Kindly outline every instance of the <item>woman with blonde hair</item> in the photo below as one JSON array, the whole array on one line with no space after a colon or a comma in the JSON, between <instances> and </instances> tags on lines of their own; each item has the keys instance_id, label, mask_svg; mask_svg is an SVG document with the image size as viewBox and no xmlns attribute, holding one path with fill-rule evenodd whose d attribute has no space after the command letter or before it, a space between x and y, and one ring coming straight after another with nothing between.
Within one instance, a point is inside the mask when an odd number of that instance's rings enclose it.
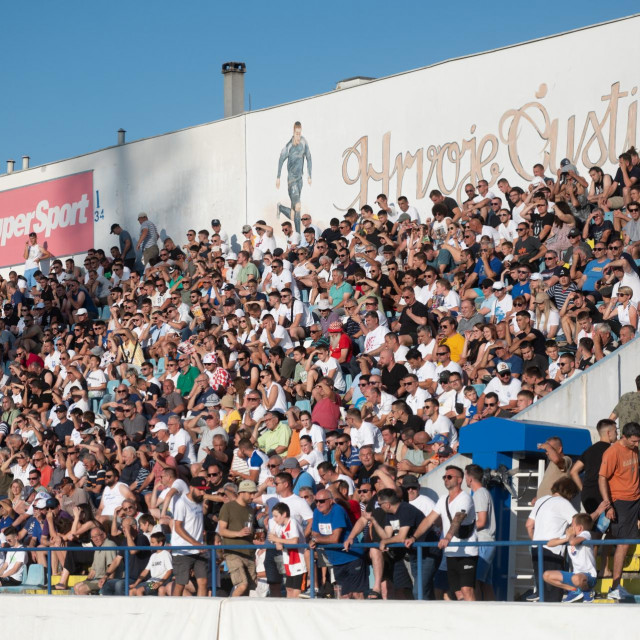
<instances>
[{"instance_id":1,"label":"woman with blonde hair","mask_svg":"<svg viewBox=\"0 0 640 640\"><path fill-rule=\"evenodd\" d=\"M621 326L630 325L637 331L638 319L638 313L636 308L631 299L634 291L628 286L620 286L617 291L617 296L612 296L610 301L603 315L603 320L609 320L614 319L617 315L617 320Z\"/></svg>"},{"instance_id":2,"label":"woman with blonde hair","mask_svg":"<svg viewBox=\"0 0 640 640\"><path fill-rule=\"evenodd\" d=\"M18 514L22 514L27 510L27 505L22 495L22 492L24 488L24 483L19 479L14 479L10 485L8 498L11 502L12 507Z\"/></svg>"},{"instance_id":3,"label":"woman with blonde hair","mask_svg":"<svg viewBox=\"0 0 640 640\"><path fill-rule=\"evenodd\" d=\"M559 329L560 319L559 313L555 305L547 294L543 292L538 292L534 298L535 311L534 328L540 331L548 339L554 339Z\"/></svg>"}]
</instances>

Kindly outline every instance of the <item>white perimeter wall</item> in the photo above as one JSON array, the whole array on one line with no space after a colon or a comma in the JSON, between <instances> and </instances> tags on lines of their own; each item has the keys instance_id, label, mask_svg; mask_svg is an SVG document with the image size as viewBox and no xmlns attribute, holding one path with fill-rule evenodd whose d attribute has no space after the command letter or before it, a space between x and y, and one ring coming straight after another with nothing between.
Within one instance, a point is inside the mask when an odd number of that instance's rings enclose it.
<instances>
[{"instance_id":1,"label":"white perimeter wall","mask_svg":"<svg viewBox=\"0 0 640 640\"><path fill-rule=\"evenodd\" d=\"M422 214L431 209L428 193L433 187L457 197L468 180L508 178L512 184L527 185L534 162L541 162L553 176L564 156L572 158L584 176L592 163L614 172L618 154L636 141L640 17L634 17L550 38L457 60L300 101L105 150L0 177L0 191L92 169L103 216L95 225L95 245L107 248L114 239L107 236L111 224L117 221L137 235L137 213L145 209L163 232L182 241L185 227L208 228L211 217L219 217L228 231L238 233L242 224L262 218L278 226L276 202L288 203L285 167L279 192L275 185L279 153L291 136L293 121L300 120L313 157L313 182L302 187L302 208L322 223L350 207L372 202L379 192L387 192L392 200L404 193ZM0 211L0 218L16 212Z\"/></svg>"},{"instance_id":2,"label":"white perimeter wall","mask_svg":"<svg viewBox=\"0 0 640 640\"><path fill-rule=\"evenodd\" d=\"M141 598L1 595L0 628L6 638L67 638L77 635L77 629L82 629L82 636L94 640L135 640L154 637L170 640L205 638L212 640L249 640L254 638L285 640L303 637L307 640L374 640L385 638L409 640L468 638L494 640L508 634L520 640L555 638L566 640L581 640L610 632L612 623L619 629L637 627L637 609L631 605L602 605L578 606L507 603L465 603L382 601L375 602L286 600L244 598L236 600L181 598Z\"/></svg>"}]
</instances>

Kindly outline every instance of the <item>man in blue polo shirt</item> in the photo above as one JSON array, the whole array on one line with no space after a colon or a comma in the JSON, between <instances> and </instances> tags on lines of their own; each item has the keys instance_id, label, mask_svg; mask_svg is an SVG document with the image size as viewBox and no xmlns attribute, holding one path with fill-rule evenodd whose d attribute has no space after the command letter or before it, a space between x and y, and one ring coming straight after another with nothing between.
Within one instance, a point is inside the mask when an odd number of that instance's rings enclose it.
<instances>
[{"instance_id":1,"label":"man in blue polo shirt","mask_svg":"<svg viewBox=\"0 0 640 640\"><path fill-rule=\"evenodd\" d=\"M310 544L311 548L315 548L317 544L337 544L345 541L351 529L351 523L345 510L339 505L334 503L331 492L325 489L317 492L315 497L316 507L313 517L312 532ZM367 586L367 577L366 566L360 553L354 551L346 552L335 549L326 549L325 553L333 568L334 576L337 584L341 590L341 597L349 599L363 599L365 590Z\"/></svg>"}]
</instances>

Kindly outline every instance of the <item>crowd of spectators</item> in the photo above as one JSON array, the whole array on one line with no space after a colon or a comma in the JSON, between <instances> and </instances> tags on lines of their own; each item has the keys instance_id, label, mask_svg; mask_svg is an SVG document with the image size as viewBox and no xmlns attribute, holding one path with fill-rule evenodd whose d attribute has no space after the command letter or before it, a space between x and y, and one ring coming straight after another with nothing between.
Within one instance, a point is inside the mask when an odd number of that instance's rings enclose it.
<instances>
[{"instance_id":1,"label":"crowd of spectators","mask_svg":"<svg viewBox=\"0 0 640 640\"><path fill-rule=\"evenodd\" d=\"M309 553L316 553L319 593L328 597L416 598L420 581L425 598L491 599L493 548L459 547L454 542L495 539L495 514L479 466L460 468L447 462L457 451L460 431L486 417L510 418L636 336L640 281L635 260L640 256L640 163L634 148L622 154L614 177L593 166L587 181L567 158L552 179L536 164L532 183L513 187L503 177L493 190L485 180L466 185L464 203L431 190L429 210L419 212L404 196L392 204L384 195L320 229L308 212L282 222L279 232L260 219L232 238L215 218L208 229L187 229L183 238L162 238L147 213L139 213L139 236L113 223L114 247L89 251L82 266L50 255L32 232L25 246L24 276L13 270L0 287L4 303L0 325L2 411L0 417L0 527L1 542L26 549L6 557L0 568L0 583L19 585L28 562L47 563L46 546L87 548L50 554L57 589L68 589L70 576L85 576L73 587L76 593L124 594L124 554L109 547L151 545L159 550L130 552L129 590L132 595L206 595L211 588L209 558L196 548L204 543L232 545L271 541L276 547L256 552L246 547L219 552L231 595L308 596ZM571 500L579 489L552 441L543 448L559 474L540 496ZM614 482L587 513L615 520L614 501L636 499ZM447 492L435 502L420 493L420 478L438 467ZM587 523L569 520L572 545L586 539ZM419 576L414 541L438 541L438 548L426 549ZM591 583L577 577L570 590L588 594ZM637 435L632 427L621 441L634 443L637 489ZM380 543L366 552L352 545L360 540ZM565 546L563 528L549 557ZM545 574L557 589L563 577ZM164 545L189 547L169 554Z\"/></svg>"}]
</instances>

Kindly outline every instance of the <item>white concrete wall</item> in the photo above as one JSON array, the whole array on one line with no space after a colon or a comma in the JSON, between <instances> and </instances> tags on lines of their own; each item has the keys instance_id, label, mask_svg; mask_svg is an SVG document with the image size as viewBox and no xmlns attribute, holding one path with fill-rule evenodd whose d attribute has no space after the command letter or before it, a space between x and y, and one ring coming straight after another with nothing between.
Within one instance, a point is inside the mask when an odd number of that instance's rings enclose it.
<instances>
[{"instance_id":1,"label":"white concrete wall","mask_svg":"<svg viewBox=\"0 0 640 640\"><path fill-rule=\"evenodd\" d=\"M608 418L621 395L627 392L636 390L635 379L640 373L640 339L635 339L560 387L550 394L518 414L515 419L519 420L544 421L549 422L551 416L557 424L565 426L587 426L593 429L598 421L603 418Z\"/></svg>"},{"instance_id":2,"label":"white concrete wall","mask_svg":"<svg viewBox=\"0 0 640 640\"><path fill-rule=\"evenodd\" d=\"M323 224L349 207L371 202L383 191L393 200L404 193L423 215L432 209L428 194L434 187L458 197L465 182L487 178L492 185L502 176L514 184L527 185L534 163L541 162L553 176L564 156L573 159L583 176L594 163L613 173L619 153L637 141L638 80L634 61L640 58L639 16L490 52L463 58L284 105L116 147L0 177L0 192L87 170L94 170L95 207L101 215L94 228L96 245L106 248L114 241L107 235L111 224L118 221L137 235L137 213L145 209L163 233L183 239L184 227L208 228L211 217L220 218L228 232L238 233L242 224L264 218L279 229L276 202L288 203L285 167L279 191L275 185L278 155L291 136L293 122L300 119L313 159L313 184L303 183L301 206ZM0 219L12 213L0 209Z\"/></svg>"},{"instance_id":3,"label":"white concrete wall","mask_svg":"<svg viewBox=\"0 0 640 640\"><path fill-rule=\"evenodd\" d=\"M192 638L206 638L210 640L286 640L303 637L307 640L374 640L386 638L422 640L427 636L444 640L472 637L476 640L494 640L508 629L520 640L539 640L546 637L579 640L611 632L612 619L617 629L637 627L636 607L616 605L576 606L509 603L463 603L449 602L296 600L245 598L230 600L183 598L143 598L0 595L0 627L5 638L68 638L80 634L92 640L133 640L156 637L166 640L182 640Z\"/></svg>"}]
</instances>

